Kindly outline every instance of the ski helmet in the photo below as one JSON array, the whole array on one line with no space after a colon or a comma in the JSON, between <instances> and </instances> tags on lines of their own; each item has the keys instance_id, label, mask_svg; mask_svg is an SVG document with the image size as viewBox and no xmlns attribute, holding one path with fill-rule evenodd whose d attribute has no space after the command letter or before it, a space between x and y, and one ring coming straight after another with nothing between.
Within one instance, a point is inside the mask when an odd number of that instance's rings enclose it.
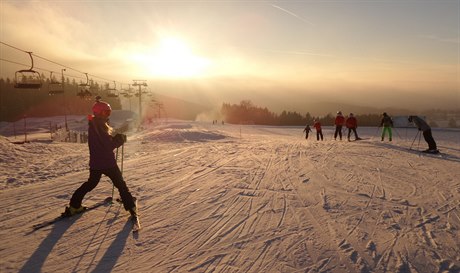
<instances>
[{"instance_id":1,"label":"ski helmet","mask_svg":"<svg viewBox=\"0 0 460 273\"><path fill-rule=\"evenodd\" d=\"M100 101L96 101L98 102L95 102L92 108L93 114L97 116L100 115L104 115L109 116L112 110L110 104L106 103L108 102Z\"/></svg>"}]
</instances>

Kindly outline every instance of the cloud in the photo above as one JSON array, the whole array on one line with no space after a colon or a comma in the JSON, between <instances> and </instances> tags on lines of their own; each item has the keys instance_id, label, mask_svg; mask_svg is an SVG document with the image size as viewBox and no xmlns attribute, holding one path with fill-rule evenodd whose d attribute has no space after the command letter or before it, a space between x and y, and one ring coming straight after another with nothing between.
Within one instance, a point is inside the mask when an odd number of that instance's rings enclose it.
<instances>
[{"instance_id":1,"label":"cloud","mask_svg":"<svg viewBox=\"0 0 460 273\"><path fill-rule=\"evenodd\" d=\"M65 16L52 7L47 5L46 2L39 5L35 5L28 2L21 2L20 6L8 2L2 3L2 40L8 43L12 43L18 47L27 51L32 51L37 54L64 56L70 54L82 54L82 51L75 49L82 45L84 40L88 38L83 32L84 25L70 17Z\"/></svg>"}]
</instances>

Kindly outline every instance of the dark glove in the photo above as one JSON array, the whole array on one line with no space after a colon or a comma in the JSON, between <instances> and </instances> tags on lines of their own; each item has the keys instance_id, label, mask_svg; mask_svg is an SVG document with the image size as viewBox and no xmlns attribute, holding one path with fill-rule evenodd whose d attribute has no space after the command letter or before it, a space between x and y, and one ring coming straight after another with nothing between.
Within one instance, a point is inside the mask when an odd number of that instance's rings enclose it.
<instances>
[{"instance_id":1,"label":"dark glove","mask_svg":"<svg viewBox=\"0 0 460 273\"><path fill-rule=\"evenodd\" d=\"M118 142L124 143L127 142L127 136L123 134L116 134L114 137L114 139Z\"/></svg>"}]
</instances>

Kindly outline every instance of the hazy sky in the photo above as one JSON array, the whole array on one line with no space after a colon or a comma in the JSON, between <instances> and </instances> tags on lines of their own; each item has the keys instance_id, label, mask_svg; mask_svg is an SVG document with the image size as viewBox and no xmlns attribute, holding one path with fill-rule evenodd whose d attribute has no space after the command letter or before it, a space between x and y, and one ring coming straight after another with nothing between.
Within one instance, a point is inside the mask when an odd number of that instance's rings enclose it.
<instances>
[{"instance_id":1,"label":"hazy sky","mask_svg":"<svg viewBox=\"0 0 460 273\"><path fill-rule=\"evenodd\" d=\"M152 1L148 0L88 1L9 1L1 0L0 41L87 73L119 82L131 83L133 79L148 79L153 91L186 99L191 96L219 103L223 101L249 99L272 104L277 102L287 109L303 100L308 102L333 100L365 105L408 107L407 97L420 106L446 108L460 107L459 83L460 73L460 0L437 0L313 1ZM14 71L25 68L7 61L29 64L28 55L0 44L1 60L1 77L14 77ZM35 67L60 72L60 66L35 58ZM67 71L70 76L85 77L77 72Z\"/></svg>"}]
</instances>

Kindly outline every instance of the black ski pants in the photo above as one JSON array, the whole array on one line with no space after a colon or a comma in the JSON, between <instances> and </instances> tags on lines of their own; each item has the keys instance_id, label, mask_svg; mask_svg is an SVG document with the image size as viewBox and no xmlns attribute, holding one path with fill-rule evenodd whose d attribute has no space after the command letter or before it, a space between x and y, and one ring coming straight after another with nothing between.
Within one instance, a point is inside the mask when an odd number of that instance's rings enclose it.
<instances>
[{"instance_id":1,"label":"black ski pants","mask_svg":"<svg viewBox=\"0 0 460 273\"><path fill-rule=\"evenodd\" d=\"M348 128L348 140L350 140L350 136L352 131L354 132L355 138L356 139L358 139L359 138L357 133L356 128Z\"/></svg>"},{"instance_id":2,"label":"black ski pants","mask_svg":"<svg viewBox=\"0 0 460 273\"><path fill-rule=\"evenodd\" d=\"M337 137L338 134L339 136L341 141L342 137L342 125L336 125L336 129L334 135L334 139L338 138Z\"/></svg>"},{"instance_id":3,"label":"black ski pants","mask_svg":"<svg viewBox=\"0 0 460 273\"><path fill-rule=\"evenodd\" d=\"M316 133L317 137L317 141L318 140L321 138L322 141L323 139L323 137L322 130L320 130L316 132L317 134Z\"/></svg>"},{"instance_id":4,"label":"black ski pants","mask_svg":"<svg viewBox=\"0 0 460 273\"><path fill-rule=\"evenodd\" d=\"M117 165L116 167L108 169L100 170L90 170L90 175L88 181L84 183L76 190L72 196L70 201L70 205L75 208L79 208L85 195L89 192L93 190L98 184L103 174L109 177L114 185L118 190L124 206L125 210L129 210L135 207L135 203L131 194L122 176L122 174Z\"/></svg>"},{"instance_id":5,"label":"black ski pants","mask_svg":"<svg viewBox=\"0 0 460 273\"><path fill-rule=\"evenodd\" d=\"M436 150L437 148L436 142L432 136L431 128L427 130L423 131L423 135L425 140L428 144L430 150Z\"/></svg>"}]
</instances>

